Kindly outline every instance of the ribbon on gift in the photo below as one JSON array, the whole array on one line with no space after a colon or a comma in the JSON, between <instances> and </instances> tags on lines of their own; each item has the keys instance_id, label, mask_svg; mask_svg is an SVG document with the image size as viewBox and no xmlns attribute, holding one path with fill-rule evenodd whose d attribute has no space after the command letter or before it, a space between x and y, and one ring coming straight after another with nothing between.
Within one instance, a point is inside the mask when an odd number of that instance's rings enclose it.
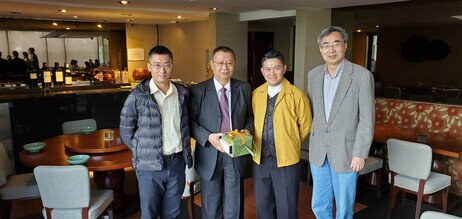
<instances>
[{"instance_id":1,"label":"ribbon on gift","mask_svg":"<svg viewBox=\"0 0 462 219\"><path fill-rule=\"evenodd\" d=\"M244 134L240 132L236 129L235 130L227 133L228 137L229 137L227 141L228 144L234 139L237 137L239 137L241 140L242 146L253 156L255 156L255 153L250 149L246 146L245 145L245 141ZM255 144L254 142L251 143Z\"/></svg>"},{"instance_id":2,"label":"ribbon on gift","mask_svg":"<svg viewBox=\"0 0 462 219\"><path fill-rule=\"evenodd\" d=\"M243 134L241 133L236 129L234 131L228 132L228 137L229 137L227 141L228 145L234 138L239 137L241 138L241 141L243 145L245 144L245 140Z\"/></svg>"}]
</instances>

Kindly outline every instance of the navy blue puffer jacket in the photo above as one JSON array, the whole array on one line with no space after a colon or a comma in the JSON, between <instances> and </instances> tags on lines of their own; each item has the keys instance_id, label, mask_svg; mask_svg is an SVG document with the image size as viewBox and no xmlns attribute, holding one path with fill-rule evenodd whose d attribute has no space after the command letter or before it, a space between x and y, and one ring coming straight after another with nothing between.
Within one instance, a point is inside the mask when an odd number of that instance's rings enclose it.
<instances>
[{"instance_id":1,"label":"navy blue puffer jacket","mask_svg":"<svg viewBox=\"0 0 462 219\"><path fill-rule=\"evenodd\" d=\"M120 136L122 140L132 151L132 165L135 170L152 171L162 170L163 166L162 133L162 120L158 105L154 97L150 94L149 83L151 79L143 79L130 94L126 100L120 116ZM183 151L183 155L185 162L189 168L192 166L192 159L190 145L190 138L187 107L189 98L189 92L187 88L179 84L174 83L178 91L181 118L180 122Z\"/></svg>"}]
</instances>

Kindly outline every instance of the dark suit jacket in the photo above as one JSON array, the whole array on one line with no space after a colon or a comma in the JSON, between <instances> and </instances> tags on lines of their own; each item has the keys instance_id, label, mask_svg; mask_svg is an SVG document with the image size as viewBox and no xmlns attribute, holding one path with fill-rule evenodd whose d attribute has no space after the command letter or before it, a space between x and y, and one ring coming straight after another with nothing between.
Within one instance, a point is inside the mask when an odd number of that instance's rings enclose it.
<instances>
[{"instance_id":1,"label":"dark suit jacket","mask_svg":"<svg viewBox=\"0 0 462 219\"><path fill-rule=\"evenodd\" d=\"M213 79L210 79L190 87L190 125L191 137L196 138L195 159L195 168L197 172L203 179L210 180L212 177L216 166L217 156L219 152L208 142L208 138L211 133L219 133L221 124L221 113L218 98ZM248 129L253 135L253 116L251 102L250 85L244 82L235 79L231 79L231 116L233 129ZM249 156L243 156L234 159L235 164L240 176L244 176L245 167Z\"/></svg>"}]
</instances>

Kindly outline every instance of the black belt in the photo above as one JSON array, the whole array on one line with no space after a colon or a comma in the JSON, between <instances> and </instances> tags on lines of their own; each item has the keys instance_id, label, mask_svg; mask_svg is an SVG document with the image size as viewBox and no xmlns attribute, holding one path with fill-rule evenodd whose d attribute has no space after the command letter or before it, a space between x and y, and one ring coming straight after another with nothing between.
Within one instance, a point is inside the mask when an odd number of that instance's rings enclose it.
<instances>
[{"instance_id":1,"label":"black belt","mask_svg":"<svg viewBox=\"0 0 462 219\"><path fill-rule=\"evenodd\" d=\"M168 155L163 155L163 159L166 160L172 160L178 157L181 157L183 153L183 151L180 152L176 153L175 153Z\"/></svg>"}]
</instances>

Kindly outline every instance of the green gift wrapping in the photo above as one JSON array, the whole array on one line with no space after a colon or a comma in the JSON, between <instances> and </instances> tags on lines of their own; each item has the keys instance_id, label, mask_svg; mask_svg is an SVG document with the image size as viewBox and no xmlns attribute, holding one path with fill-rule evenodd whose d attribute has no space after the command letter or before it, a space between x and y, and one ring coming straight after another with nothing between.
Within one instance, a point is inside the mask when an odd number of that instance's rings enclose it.
<instances>
[{"instance_id":1,"label":"green gift wrapping","mask_svg":"<svg viewBox=\"0 0 462 219\"><path fill-rule=\"evenodd\" d=\"M230 132L224 133L226 134L222 136L220 141L226 153L231 157L237 157L246 155L250 154L255 157L255 153L252 150L253 143L253 139L251 135L247 135L236 130Z\"/></svg>"}]
</instances>

